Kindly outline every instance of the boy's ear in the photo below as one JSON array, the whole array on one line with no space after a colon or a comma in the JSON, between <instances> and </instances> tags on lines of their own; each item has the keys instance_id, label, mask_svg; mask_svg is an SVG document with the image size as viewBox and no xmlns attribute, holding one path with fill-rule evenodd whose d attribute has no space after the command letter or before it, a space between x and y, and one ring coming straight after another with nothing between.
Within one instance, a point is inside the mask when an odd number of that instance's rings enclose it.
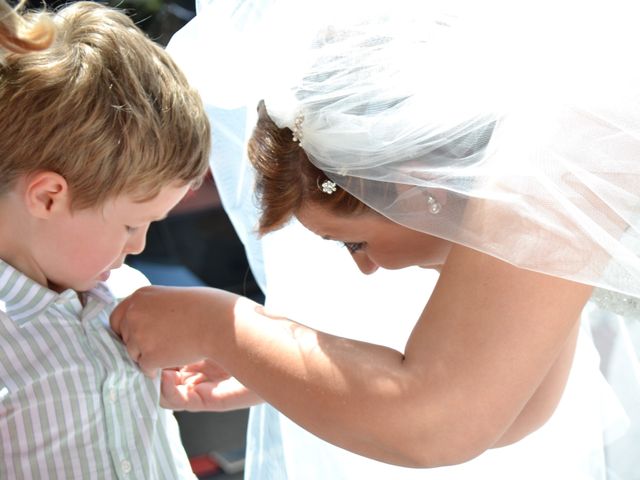
<instances>
[{"instance_id":1,"label":"boy's ear","mask_svg":"<svg viewBox=\"0 0 640 480\"><path fill-rule=\"evenodd\" d=\"M53 213L62 208L67 208L69 204L69 191L67 181L60 175L51 171L42 171L31 175L27 178L24 192L26 204L28 209L31 214L39 218L47 218Z\"/></svg>"}]
</instances>

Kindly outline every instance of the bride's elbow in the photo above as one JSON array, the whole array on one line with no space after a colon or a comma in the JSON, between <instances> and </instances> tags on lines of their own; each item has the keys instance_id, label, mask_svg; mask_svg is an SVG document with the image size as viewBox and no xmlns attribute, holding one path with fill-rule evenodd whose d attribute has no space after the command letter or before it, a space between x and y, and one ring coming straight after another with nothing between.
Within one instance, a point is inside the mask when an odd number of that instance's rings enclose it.
<instances>
[{"instance_id":1,"label":"bride's elbow","mask_svg":"<svg viewBox=\"0 0 640 480\"><path fill-rule=\"evenodd\" d=\"M550 408L534 408L522 412L514 417L506 408L474 408L468 404L466 408L454 408L450 403L448 408L434 409L440 413L413 423L409 426L405 424L404 439L395 445L402 445L403 463L407 466L417 468L431 468L461 464L470 461L490 449L504 447L517 442L534 432L545 424L554 412L551 404L546 406Z\"/></svg>"},{"instance_id":2,"label":"bride's elbow","mask_svg":"<svg viewBox=\"0 0 640 480\"><path fill-rule=\"evenodd\" d=\"M439 448L429 455L423 455L417 458L416 466L422 468L431 468L458 465L472 460L479 456L490 448L490 443L485 443L476 445L466 444L460 445L453 444Z\"/></svg>"},{"instance_id":3,"label":"bride's elbow","mask_svg":"<svg viewBox=\"0 0 640 480\"><path fill-rule=\"evenodd\" d=\"M541 427L549 419L547 415L533 419L530 418L520 422L516 421L506 429L502 426L500 421L482 420L471 420L451 419L446 423L434 428L424 429L420 431L410 440L403 442L402 456L404 465L415 468L430 468L455 465L467 462L479 456L489 449L507 446L519 441Z\"/></svg>"},{"instance_id":4,"label":"bride's elbow","mask_svg":"<svg viewBox=\"0 0 640 480\"><path fill-rule=\"evenodd\" d=\"M415 468L433 468L460 464L472 460L494 446L496 441L496 433L494 429L479 429L475 426L469 425L468 429L454 427L445 431L432 430L405 443L401 453L402 459L401 463L405 466Z\"/></svg>"}]
</instances>

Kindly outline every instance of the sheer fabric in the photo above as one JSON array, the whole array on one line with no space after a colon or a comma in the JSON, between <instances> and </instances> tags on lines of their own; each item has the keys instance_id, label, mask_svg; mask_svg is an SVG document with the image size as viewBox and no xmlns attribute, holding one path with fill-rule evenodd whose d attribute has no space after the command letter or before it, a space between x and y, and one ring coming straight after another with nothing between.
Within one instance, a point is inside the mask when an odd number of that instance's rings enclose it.
<instances>
[{"instance_id":1,"label":"sheer fabric","mask_svg":"<svg viewBox=\"0 0 640 480\"><path fill-rule=\"evenodd\" d=\"M252 193L253 174L243 152L245 137L255 121L255 105L264 97L271 115L283 126L293 127L302 112L301 145L332 178L395 220L434 233L458 232L458 241L522 265L634 294L635 287L625 288L628 277L633 281L638 204L633 188L634 158L633 120L624 113L632 106L622 101L606 104L610 123L581 114L567 102L540 101L526 90L536 83L525 74L536 70L529 57L514 44L525 28L537 30L541 63L563 30L582 19L583 8L572 3L516 5L535 27L508 21L515 7L482 2L482 11L462 10L464 3L393 2L391 15L402 17L408 35L396 43L398 55L387 53L381 75L403 65L418 76L414 79L392 74L385 84L391 91L439 80L440 91L413 92L424 101L430 95L441 106L442 117L417 110L401 122L367 123L362 108L338 114L330 102L342 105L338 97L328 101L326 116L318 114L324 106L313 91L296 90L296 79L307 78L325 46L314 52L317 27L331 19L343 25L384 20L384 2L343 2L337 15L332 1L207 0L199 3L197 17L174 38L168 48L201 92L213 122L214 148L212 167L224 205L245 245L254 273L266 293L268 306L311 326L333 333L402 349L431 285L426 272L382 272L366 279L353 269L345 252L305 231L296 222L258 241L254 231L258 213ZM246 479L344 479L386 475L390 478L523 478L638 479L636 455L640 417L636 408L640 376L628 319L592 302L585 309L577 354L565 395L550 422L524 442L491 452L461 466L424 471L381 464L330 445L296 425L267 404L252 409L249 426ZM427 30L443 41L452 28L475 29L463 13L487 22L470 46L472 54L462 51L454 57L424 46L424 55L408 47L422 35L421 22L433 21ZM568 88L580 76L567 71L588 53L576 56L558 54L545 60L556 68L535 73L548 85L557 80L576 99L589 90L603 95L608 89L594 89L598 79L587 76ZM456 141L433 144L427 172L421 155L404 157L398 139L415 138L423 120L445 121L431 133L446 133ZM600 195L612 204L627 199L619 215L606 210L595 224L581 213L590 204L601 205L592 195ZM342 83L361 82L349 92L366 103L374 88L375 64L371 56L371 71ZM604 76L626 88L608 90L614 97L627 98L633 83L619 69ZM394 198L369 196L382 181L396 184ZM318 315L318 292L301 288L301 279L310 279L330 307ZM379 100L370 104L398 113L410 105ZM558 152L577 152L568 159L544 151L558 139L565 142ZM495 97L502 93L511 100L496 104L477 93L482 86ZM429 193L441 202L441 214L431 215L426 208ZM615 164L625 175L604 168L618 151L627 164ZM601 256L575 246L593 243L592 237L601 239ZM401 297L407 309L400 315L383 313ZM488 48L490 41L513 52L506 60ZM611 56L593 64L594 72L622 55L614 49ZM500 72L520 79L491 86ZM583 151L594 153L590 167L578 165ZM575 213L585 227L576 230L565 213ZM450 82L429 78L434 71L448 73ZM626 22L617 2L606 4L621 17L622 27ZM595 32L604 34L609 12ZM382 145L395 155L376 156ZM591 322L600 356L594 349L590 331ZM579 53L583 40L576 36L573 48ZM554 17L555 34L543 20ZM626 250L629 264L614 255ZM530 55L538 49L535 41L527 46ZM601 234L592 233L592 225L602 225ZM469 87L455 95L454 85ZM607 381L597 369L599 361ZM348 147L354 137L362 140Z\"/></svg>"},{"instance_id":2,"label":"sheer fabric","mask_svg":"<svg viewBox=\"0 0 640 480\"><path fill-rule=\"evenodd\" d=\"M300 143L313 162L339 184L383 214L404 225L477 249L522 267L640 297L640 87L640 65L635 60L640 31L636 26L640 5L630 0L544 1L525 4L502 1L349 1L247 0L242 2L200 1L198 14L188 27L201 44L194 52L187 42L174 42L179 55L199 57L185 68L209 104L221 108L252 108L264 98L269 114L280 126L293 128L298 118ZM429 214L427 201L434 196L441 206L438 215ZM216 45L234 45L230 48L217 48L208 62L206 50Z\"/></svg>"},{"instance_id":3,"label":"sheer fabric","mask_svg":"<svg viewBox=\"0 0 640 480\"><path fill-rule=\"evenodd\" d=\"M338 184L381 213L406 226L479 250L521 267L640 297L640 89L640 66L634 60L639 39L637 1L571 1L562 2L533 2L528 5L510 2L403 2L362 4L356 1L333 11L323 2L323 13L301 16L305 33L289 40L290 55L283 64L274 63L263 95L269 115L279 126L294 129L310 159ZM428 213L428 197L435 197L441 205L438 215Z\"/></svg>"}]
</instances>

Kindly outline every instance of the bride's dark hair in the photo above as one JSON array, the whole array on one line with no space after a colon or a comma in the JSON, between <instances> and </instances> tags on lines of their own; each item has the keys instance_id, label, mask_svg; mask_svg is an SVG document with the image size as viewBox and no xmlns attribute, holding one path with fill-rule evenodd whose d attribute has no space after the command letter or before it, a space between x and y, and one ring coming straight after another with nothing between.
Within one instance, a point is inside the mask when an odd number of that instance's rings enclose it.
<instances>
[{"instance_id":1,"label":"bride's dark hair","mask_svg":"<svg viewBox=\"0 0 640 480\"><path fill-rule=\"evenodd\" d=\"M263 235L284 226L305 202L317 203L335 213L345 215L353 215L365 212L370 210L365 204L337 185L336 191L330 194L323 192L320 185L328 179L325 173L312 164L298 142L293 139L293 132L288 128L279 128L268 115L264 102L258 104L258 120L248 143L248 156L256 172L256 190L262 211L259 222L259 233Z\"/></svg>"}]
</instances>

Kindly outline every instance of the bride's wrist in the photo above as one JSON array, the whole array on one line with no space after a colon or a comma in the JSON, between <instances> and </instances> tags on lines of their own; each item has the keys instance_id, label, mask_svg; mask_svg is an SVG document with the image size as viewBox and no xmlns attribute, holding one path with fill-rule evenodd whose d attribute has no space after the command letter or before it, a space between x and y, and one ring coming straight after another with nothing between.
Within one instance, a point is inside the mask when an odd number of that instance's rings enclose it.
<instances>
[{"instance_id":1,"label":"bride's wrist","mask_svg":"<svg viewBox=\"0 0 640 480\"><path fill-rule=\"evenodd\" d=\"M243 299L243 297L226 291L214 289L210 289L202 292L205 301L198 303L205 308L201 316L204 320L203 324L198 334L199 342L199 351L204 357L216 360L221 359L221 356L227 356L229 347L236 343L235 334L236 336L235 319L237 315L236 309L238 301Z\"/></svg>"}]
</instances>

